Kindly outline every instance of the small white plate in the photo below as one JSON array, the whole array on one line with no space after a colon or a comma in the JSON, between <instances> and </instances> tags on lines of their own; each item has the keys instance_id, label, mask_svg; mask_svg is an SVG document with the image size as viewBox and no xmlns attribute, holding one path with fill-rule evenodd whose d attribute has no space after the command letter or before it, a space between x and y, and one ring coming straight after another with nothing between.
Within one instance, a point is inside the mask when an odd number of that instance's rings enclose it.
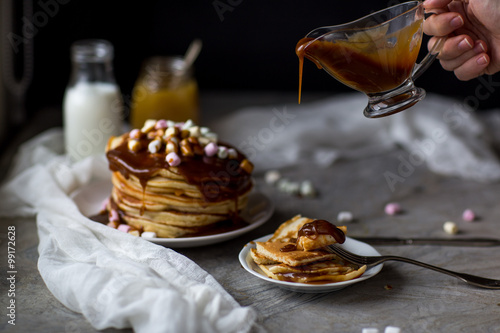
<instances>
[{"instance_id":1,"label":"small white plate","mask_svg":"<svg viewBox=\"0 0 500 333\"><path fill-rule=\"evenodd\" d=\"M255 229L265 223L272 215L274 211L274 205L266 196L261 193L255 191L250 193L248 203L246 209L241 213L241 217L250 224L243 228L219 234L213 235L195 237L177 238L143 238L154 243L163 245L172 248L181 248L203 246L217 243L232 239ZM102 207L102 203L110 196L112 185L110 181L102 181L88 184L72 193L71 197L74 201L83 215L89 217L98 214Z\"/></svg>"},{"instance_id":2,"label":"small white plate","mask_svg":"<svg viewBox=\"0 0 500 333\"><path fill-rule=\"evenodd\" d=\"M379 273L383 267L383 263L368 269L358 278L346 281L322 284L307 284L294 282L282 281L269 278L255 263L251 257L250 253L250 249L256 247L255 242L266 242L272 235L271 233L270 235L264 236L246 244L240 252L239 255L239 260L242 266L251 274L268 282L276 284L280 287L293 291L305 293L322 293L336 291L356 283L363 281L372 277ZM367 244L348 237L346 237L346 241L341 246L347 250L357 254L369 256L378 256L381 254L371 246Z\"/></svg>"}]
</instances>

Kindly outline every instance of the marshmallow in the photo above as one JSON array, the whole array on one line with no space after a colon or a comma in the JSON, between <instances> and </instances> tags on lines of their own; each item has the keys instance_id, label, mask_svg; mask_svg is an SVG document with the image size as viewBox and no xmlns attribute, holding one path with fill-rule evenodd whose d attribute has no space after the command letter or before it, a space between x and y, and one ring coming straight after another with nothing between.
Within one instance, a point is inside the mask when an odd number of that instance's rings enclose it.
<instances>
[{"instance_id":1,"label":"marshmallow","mask_svg":"<svg viewBox=\"0 0 500 333\"><path fill-rule=\"evenodd\" d=\"M155 128L156 124L156 120L152 119L147 119L149 120L146 120L142 128L141 127L141 132L146 133L150 132L151 130Z\"/></svg>"},{"instance_id":2,"label":"marshmallow","mask_svg":"<svg viewBox=\"0 0 500 333\"><path fill-rule=\"evenodd\" d=\"M281 178L277 183L277 186L278 190L285 193L295 195L293 194L298 194L300 190L300 185L298 182L294 182L289 180L285 178Z\"/></svg>"},{"instance_id":3,"label":"marshmallow","mask_svg":"<svg viewBox=\"0 0 500 333\"><path fill-rule=\"evenodd\" d=\"M350 222L354 219L353 214L349 211L342 211L338 213L337 217L337 221L340 222Z\"/></svg>"},{"instance_id":4,"label":"marshmallow","mask_svg":"<svg viewBox=\"0 0 500 333\"><path fill-rule=\"evenodd\" d=\"M395 215L401 212L401 206L397 203L389 203L385 206L384 210L387 215Z\"/></svg>"},{"instance_id":5,"label":"marshmallow","mask_svg":"<svg viewBox=\"0 0 500 333\"><path fill-rule=\"evenodd\" d=\"M109 212L108 217L110 222L119 222L120 220L120 218L118 212L114 209L113 209Z\"/></svg>"},{"instance_id":6,"label":"marshmallow","mask_svg":"<svg viewBox=\"0 0 500 333\"><path fill-rule=\"evenodd\" d=\"M155 125L155 129L164 129L168 127L167 122L166 120L162 119L161 119L157 121Z\"/></svg>"},{"instance_id":7,"label":"marshmallow","mask_svg":"<svg viewBox=\"0 0 500 333\"><path fill-rule=\"evenodd\" d=\"M227 147L221 146L219 146L218 149L217 153L217 157L221 159L226 159L228 156L228 151Z\"/></svg>"},{"instance_id":8,"label":"marshmallow","mask_svg":"<svg viewBox=\"0 0 500 333\"><path fill-rule=\"evenodd\" d=\"M135 230L129 230L129 231L128 233L134 236L135 236L139 237L140 235L140 234L139 230L133 229Z\"/></svg>"},{"instance_id":9,"label":"marshmallow","mask_svg":"<svg viewBox=\"0 0 500 333\"><path fill-rule=\"evenodd\" d=\"M216 143L212 142L209 142L204 148L205 155L210 157L216 155L218 151L218 147Z\"/></svg>"},{"instance_id":10,"label":"marshmallow","mask_svg":"<svg viewBox=\"0 0 500 333\"><path fill-rule=\"evenodd\" d=\"M141 234L141 237L146 238L156 238L157 236L158 235L154 232L148 231L146 231Z\"/></svg>"},{"instance_id":11,"label":"marshmallow","mask_svg":"<svg viewBox=\"0 0 500 333\"><path fill-rule=\"evenodd\" d=\"M162 143L160 140L155 140L157 139L153 140L149 143L148 148L149 152L155 154L153 153L157 153L160 150Z\"/></svg>"},{"instance_id":12,"label":"marshmallow","mask_svg":"<svg viewBox=\"0 0 500 333\"><path fill-rule=\"evenodd\" d=\"M174 142L172 141L174 140L169 140L166 145L166 153L173 153L171 152L177 153L178 149L178 144Z\"/></svg>"},{"instance_id":13,"label":"marshmallow","mask_svg":"<svg viewBox=\"0 0 500 333\"><path fill-rule=\"evenodd\" d=\"M363 328L362 331L362 333L379 333L379 330L376 328Z\"/></svg>"},{"instance_id":14,"label":"marshmallow","mask_svg":"<svg viewBox=\"0 0 500 333\"><path fill-rule=\"evenodd\" d=\"M229 148L228 151L228 158L231 159L235 159L239 156L238 155L237 151L233 148Z\"/></svg>"},{"instance_id":15,"label":"marshmallow","mask_svg":"<svg viewBox=\"0 0 500 333\"><path fill-rule=\"evenodd\" d=\"M304 180L300 185L300 195L304 197L312 197L316 196L316 192L314 187L311 181L307 180Z\"/></svg>"},{"instance_id":16,"label":"marshmallow","mask_svg":"<svg viewBox=\"0 0 500 333\"><path fill-rule=\"evenodd\" d=\"M203 136L211 131L210 130L208 127L200 127L200 132L202 136Z\"/></svg>"},{"instance_id":17,"label":"marshmallow","mask_svg":"<svg viewBox=\"0 0 500 333\"><path fill-rule=\"evenodd\" d=\"M131 140L129 140L127 144L129 150L136 152L140 150L141 148L141 146L140 141L133 139Z\"/></svg>"},{"instance_id":18,"label":"marshmallow","mask_svg":"<svg viewBox=\"0 0 500 333\"><path fill-rule=\"evenodd\" d=\"M126 224L120 224L117 229L120 231L127 233L130 231L131 228L132 227Z\"/></svg>"},{"instance_id":19,"label":"marshmallow","mask_svg":"<svg viewBox=\"0 0 500 333\"><path fill-rule=\"evenodd\" d=\"M166 162L170 165L168 166L177 166L181 163L181 159L180 158L175 152L170 152L172 153L167 154L166 158Z\"/></svg>"},{"instance_id":20,"label":"marshmallow","mask_svg":"<svg viewBox=\"0 0 500 333\"><path fill-rule=\"evenodd\" d=\"M193 121L190 119L189 119L182 125L181 129L184 130L186 130L194 126L195 125Z\"/></svg>"},{"instance_id":21,"label":"marshmallow","mask_svg":"<svg viewBox=\"0 0 500 333\"><path fill-rule=\"evenodd\" d=\"M462 217L462 218L464 221L471 222L475 220L475 214L471 209L467 209L463 212Z\"/></svg>"},{"instance_id":22,"label":"marshmallow","mask_svg":"<svg viewBox=\"0 0 500 333\"><path fill-rule=\"evenodd\" d=\"M111 221L107 223L107 226L114 228L114 229L119 228L117 227L121 224L119 222L115 221Z\"/></svg>"},{"instance_id":23,"label":"marshmallow","mask_svg":"<svg viewBox=\"0 0 500 333\"><path fill-rule=\"evenodd\" d=\"M132 139L140 139L141 135L141 131L138 129L132 129L129 134L129 137Z\"/></svg>"},{"instance_id":24,"label":"marshmallow","mask_svg":"<svg viewBox=\"0 0 500 333\"><path fill-rule=\"evenodd\" d=\"M265 178L265 182L270 185L274 185L275 184L280 180L281 176L280 172L276 170L271 170L266 172L264 178Z\"/></svg>"},{"instance_id":25,"label":"marshmallow","mask_svg":"<svg viewBox=\"0 0 500 333\"><path fill-rule=\"evenodd\" d=\"M459 230L458 227L455 222L449 221L448 221L444 223L443 228L446 233L451 234L457 234Z\"/></svg>"},{"instance_id":26,"label":"marshmallow","mask_svg":"<svg viewBox=\"0 0 500 333\"><path fill-rule=\"evenodd\" d=\"M203 137L207 139L211 142L217 142L217 138L218 138L216 133L213 132L209 132L203 135Z\"/></svg>"},{"instance_id":27,"label":"marshmallow","mask_svg":"<svg viewBox=\"0 0 500 333\"><path fill-rule=\"evenodd\" d=\"M199 137L201 136L201 132L199 127L197 126L193 126L188 129L191 137Z\"/></svg>"},{"instance_id":28,"label":"marshmallow","mask_svg":"<svg viewBox=\"0 0 500 333\"><path fill-rule=\"evenodd\" d=\"M168 137L175 136L179 133L179 129L173 126L169 126L165 131L165 137Z\"/></svg>"}]
</instances>

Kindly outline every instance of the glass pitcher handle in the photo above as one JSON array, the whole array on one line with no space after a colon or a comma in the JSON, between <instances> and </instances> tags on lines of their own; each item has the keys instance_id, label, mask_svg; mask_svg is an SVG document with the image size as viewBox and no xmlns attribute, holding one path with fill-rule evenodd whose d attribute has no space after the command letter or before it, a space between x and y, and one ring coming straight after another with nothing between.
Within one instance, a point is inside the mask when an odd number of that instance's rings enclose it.
<instances>
[{"instance_id":1,"label":"glass pitcher handle","mask_svg":"<svg viewBox=\"0 0 500 333\"><path fill-rule=\"evenodd\" d=\"M413 71L412 78L414 80L416 79L429 67L439 54L442 48L445 41L446 41L446 37L439 37L429 52L420 63L416 64L415 67Z\"/></svg>"}]
</instances>

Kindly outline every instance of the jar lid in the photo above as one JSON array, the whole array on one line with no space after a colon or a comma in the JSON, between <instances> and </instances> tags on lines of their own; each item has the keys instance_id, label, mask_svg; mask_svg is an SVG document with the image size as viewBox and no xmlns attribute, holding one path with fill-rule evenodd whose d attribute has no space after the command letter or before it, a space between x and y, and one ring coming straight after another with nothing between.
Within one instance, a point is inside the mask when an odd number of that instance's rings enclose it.
<instances>
[{"instance_id":1,"label":"jar lid","mask_svg":"<svg viewBox=\"0 0 500 333\"><path fill-rule=\"evenodd\" d=\"M71 47L72 60L79 62L99 62L112 60L114 54L114 50L113 46L109 41L100 39L89 39L85 40L80 40L73 43Z\"/></svg>"}]
</instances>

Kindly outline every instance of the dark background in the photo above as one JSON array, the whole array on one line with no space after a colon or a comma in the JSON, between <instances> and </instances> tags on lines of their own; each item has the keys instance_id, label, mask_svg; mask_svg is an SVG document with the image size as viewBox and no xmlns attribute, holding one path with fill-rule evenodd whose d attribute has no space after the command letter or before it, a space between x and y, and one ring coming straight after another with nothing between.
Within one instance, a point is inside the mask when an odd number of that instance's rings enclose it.
<instances>
[{"instance_id":1,"label":"dark background","mask_svg":"<svg viewBox=\"0 0 500 333\"><path fill-rule=\"evenodd\" d=\"M304 1L274 0L141 1L63 0L32 0L34 17L48 17L46 21L39 21L34 39L34 77L28 93L27 115L47 107L60 107L70 71L69 50L71 43L79 39L102 38L111 41L115 47L115 75L126 100L129 96L142 61L150 55L183 55L192 39L199 38L203 41L203 49L195 65L196 76L202 92L219 91L298 91L298 61L294 51L297 41L311 30L320 26L344 23L394 4L399 1L360 0L356 1L314 0ZM417 80L417 85L424 88L429 92L450 95L462 101L473 94L481 82L477 80L462 82L456 79L453 73L444 71L437 61ZM323 91L333 94L349 90L307 61L304 70L303 93ZM500 105L498 92L480 102L479 109L496 107ZM500 77L496 74L491 81L500 82ZM428 50L424 45L421 54Z\"/></svg>"}]
</instances>

